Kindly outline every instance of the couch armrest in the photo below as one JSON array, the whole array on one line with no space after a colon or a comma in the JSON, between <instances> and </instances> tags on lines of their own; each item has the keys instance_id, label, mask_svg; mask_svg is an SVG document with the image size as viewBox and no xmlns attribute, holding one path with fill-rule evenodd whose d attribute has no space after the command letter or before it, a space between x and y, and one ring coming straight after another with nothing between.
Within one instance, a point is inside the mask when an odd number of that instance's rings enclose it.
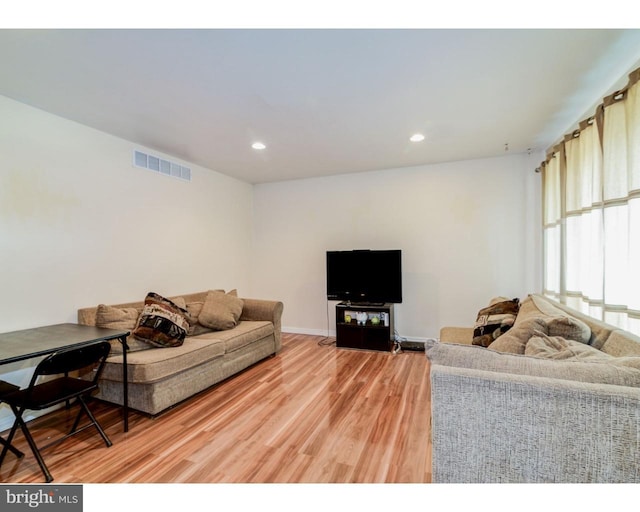
<instances>
[{"instance_id":1,"label":"couch armrest","mask_svg":"<svg viewBox=\"0 0 640 512\"><path fill-rule=\"evenodd\" d=\"M279 352L281 348L281 319L283 311L283 303L279 301L275 301L259 299L243 298L244 305L240 320L267 321L271 321L274 325L274 332L276 344L276 352Z\"/></svg>"},{"instance_id":2,"label":"couch armrest","mask_svg":"<svg viewBox=\"0 0 640 512\"><path fill-rule=\"evenodd\" d=\"M443 342L450 343L467 344L471 345L473 340L473 333L474 329L466 327L442 327L440 331L440 341Z\"/></svg>"},{"instance_id":3,"label":"couch armrest","mask_svg":"<svg viewBox=\"0 0 640 512\"><path fill-rule=\"evenodd\" d=\"M480 482L640 482L640 439L637 434L640 429L640 388L493 372L475 369L435 365L431 367L432 441L433 482L475 483Z\"/></svg>"}]
</instances>

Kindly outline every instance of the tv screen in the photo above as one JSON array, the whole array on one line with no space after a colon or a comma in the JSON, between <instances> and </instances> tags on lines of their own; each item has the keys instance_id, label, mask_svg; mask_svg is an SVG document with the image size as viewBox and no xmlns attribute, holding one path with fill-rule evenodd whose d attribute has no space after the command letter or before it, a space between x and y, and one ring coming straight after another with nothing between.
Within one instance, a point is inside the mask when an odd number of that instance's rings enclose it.
<instances>
[{"instance_id":1,"label":"tv screen","mask_svg":"<svg viewBox=\"0 0 640 512\"><path fill-rule=\"evenodd\" d=\"M327 251L326 256L327 284L327 299L332 300L349 301L359 303L402 303L402 281L401 250L353 250L351 251Z\"/></svg>"}]
</instances>

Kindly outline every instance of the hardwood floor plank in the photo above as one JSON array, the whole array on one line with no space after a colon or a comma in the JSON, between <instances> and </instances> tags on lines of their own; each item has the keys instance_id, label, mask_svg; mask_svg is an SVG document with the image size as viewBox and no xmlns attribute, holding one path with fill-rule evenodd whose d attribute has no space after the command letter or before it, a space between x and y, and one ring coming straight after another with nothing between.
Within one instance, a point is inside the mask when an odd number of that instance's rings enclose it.
<instances>
[{"instance_id":1,"label":"hardwood floor plank","mask_svg":"<svg viewBox=\"0 0 640 512\"><path fill-rule=\"evenodd\" d=\"M43 451L43 455L56 482L89 483L241 482L252 483L430 482L431 470L429 369L425 353L407 352L398 354L342 349L319 343L322 337L283 333L283 348L280 354L265 360L154 418L132 412L129 433L122 432L120 408L96 400L90 405L114 444L108 449L91 429ZM12 483L42 482L42 475L22 435L18 433L14 444L27 455L19 461L10 453L0 470L0 481ZM31 422L30 427L38 444L61 435L73 422L75 411L59 410Z\"/></svg>"}]
</instances>

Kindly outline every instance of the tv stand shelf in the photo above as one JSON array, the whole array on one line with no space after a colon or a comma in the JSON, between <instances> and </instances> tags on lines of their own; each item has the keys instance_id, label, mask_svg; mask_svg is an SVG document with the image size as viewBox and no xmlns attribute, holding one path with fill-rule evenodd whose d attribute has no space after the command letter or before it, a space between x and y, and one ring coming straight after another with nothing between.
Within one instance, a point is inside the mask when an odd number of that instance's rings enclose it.
<instances>
[{"instance_id":1,"label":"tv stand shelf","mask_svg":"<svg viewBox=\"0 0 640 512\"><path fill-rule=\"evenodd\" d=\"M393 347L394 321L394 308L392 303L354 303L342 302L336 305L336 346L340 348L348 348L387 351L391 351ZM366 321L362 322L357 319L358 313L367 315Z\"/></svg>"}]
</instances>

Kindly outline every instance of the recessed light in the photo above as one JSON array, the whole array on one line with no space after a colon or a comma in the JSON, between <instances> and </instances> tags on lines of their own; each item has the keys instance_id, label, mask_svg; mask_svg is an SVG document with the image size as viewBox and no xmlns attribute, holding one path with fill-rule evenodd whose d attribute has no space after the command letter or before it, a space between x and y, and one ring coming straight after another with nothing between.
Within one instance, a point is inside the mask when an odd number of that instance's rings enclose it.
<instances>
[{"instance_id":1,"label":"recessed light","mask_svg":"<svg viewBox=\"0 0 640 512\"><path fill-rule=\"evenodd\" d=\"M252 148L257 150L261 150L266 148L266 146L264 143L260 142L256 142L252 144Z\"/></svg>"},{"instance_id":2,"label":"recessed light","mask_svg":"<svg viewBox=\"0 0 640 512\"><path fill-rule=\"evenodd\" d=\"M410 141L413 142L420 142L424 140L425 138L425 136L423 134L417 133L410 137Z\"/></svg>"}]
</instances>

